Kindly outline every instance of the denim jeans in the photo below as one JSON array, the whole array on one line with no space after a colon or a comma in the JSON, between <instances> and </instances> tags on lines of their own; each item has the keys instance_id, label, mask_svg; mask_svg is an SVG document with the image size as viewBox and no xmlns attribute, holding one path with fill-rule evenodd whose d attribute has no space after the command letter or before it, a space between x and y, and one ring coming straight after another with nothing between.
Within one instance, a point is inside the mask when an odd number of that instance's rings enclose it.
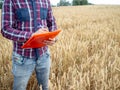
<instances>
[{"instance_id":1,"label":"denim jeans","mask_svg":"<svg viewBox=\"0 0 120 90\"><path fill-rule=\"evenodd\" d=\"M36 75L38 82L39 85L42 85L42 90L48 90L48 83L50 70L50 66L51 62L50 59L50 55L49 51L46 51L44 54L37 59L35 58L26 58L14 52L13 51L12 62L12 72L14 77L13 90L26 90L27 84L29 79L32 74L33 71L37 72L36 73Z\"/></svg>"}]
</instances>

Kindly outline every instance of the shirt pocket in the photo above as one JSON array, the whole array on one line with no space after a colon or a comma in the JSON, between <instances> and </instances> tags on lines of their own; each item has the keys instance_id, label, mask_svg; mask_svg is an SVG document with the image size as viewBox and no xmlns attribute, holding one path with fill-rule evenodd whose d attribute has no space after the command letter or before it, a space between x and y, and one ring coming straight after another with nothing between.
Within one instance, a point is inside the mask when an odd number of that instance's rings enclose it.
<instances>
[{"instance_id":1,"label":"shirt pocket","mask_svg":"<svg viewBox=\"0 0 120 90\"><path fill-rule=\"evenodd\" d=\"M29 13L28 8L19 8L21 9L17 9L16 12L17 20L22 22L23 21L30 21L30 17Z\"/></svg>"},{"instance_id":2,"label":"shirt pocket","mask_svg":"<svg viewBox=\"0 0 120 90\"><path fill-rule=\"evenodd\" d=\"M41 20L45 20L47 18L48 8L40 8L40 16Z\"/></svg>"}]
</instances>

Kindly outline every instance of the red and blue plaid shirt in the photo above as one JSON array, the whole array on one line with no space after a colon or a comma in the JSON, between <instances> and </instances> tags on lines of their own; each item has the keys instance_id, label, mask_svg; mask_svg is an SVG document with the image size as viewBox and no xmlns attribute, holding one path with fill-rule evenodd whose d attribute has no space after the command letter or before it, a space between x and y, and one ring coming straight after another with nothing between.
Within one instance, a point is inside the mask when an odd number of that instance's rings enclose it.
<instances>
[{"instance_id":1,"label":"red and blue plaid shirt","mask_svg":"<svg viewBox=\"0 0 120 90\"><path fill-rule=\"evenodd\" d=\"M31 58L35 57L35 49L22 49L21 47L25 42L25 41L29 39L34 32L40 28L47 28L50 30L48 31L53 31L57 29L54 16L53 15L51 7L50 2L49 0L33 0L34 4L33 5L32 0L4 0L2 10L2 28L1 32L3 36L13 41L13 45L14 45L13 51L23 56ZM39 53L39 55L42 55L48 48L46 45L45 47L39 48L37 49ZM36 17L36 22L35 23L35 19ZM36 29L35 27L36 24ZM35 9L34 7L35 5ZM35 15L36 13L36 16Z\"/></svg>"}]
</instances>

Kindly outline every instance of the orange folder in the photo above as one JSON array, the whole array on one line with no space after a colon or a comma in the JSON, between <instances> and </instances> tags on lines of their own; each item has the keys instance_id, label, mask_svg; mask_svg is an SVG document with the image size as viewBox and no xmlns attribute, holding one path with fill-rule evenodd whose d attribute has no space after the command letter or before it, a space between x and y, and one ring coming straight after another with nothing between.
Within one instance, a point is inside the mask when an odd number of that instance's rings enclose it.
<instances>
[{"instance_id":1,"label":"orange folder","mask_svg":"<svg viewBox=\"0 0 120 90\"><path fill-rule=\"evenodd\" d=\"M21 48L39 48L44 46L46 45L42 42L45 40L48 40L50 38L54 38L59 34L61 30L56 30L52 32L48 32L36 34L31 37Z\"/></svg>"}]
</instances>

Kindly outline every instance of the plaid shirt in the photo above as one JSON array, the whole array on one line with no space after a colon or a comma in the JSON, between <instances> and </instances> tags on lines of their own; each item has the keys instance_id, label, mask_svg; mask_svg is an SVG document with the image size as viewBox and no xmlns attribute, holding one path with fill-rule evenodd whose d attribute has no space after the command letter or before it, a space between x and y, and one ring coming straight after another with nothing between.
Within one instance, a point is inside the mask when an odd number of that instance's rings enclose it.
<instances>
[{"instance_id":1,"label":"plaid shirt","mask_svg":"<svg viewBox=\"0 0 120 90\"><path fill-rule=\"evenodd\" d=\"M21 47L25 42L27 40L31 37L32 33L33 33L40 28L47 28L50 30L48 31L53 31L57 29L54 16L53 16L51 7L50 2L49 0L4 0L3 6L2 9L2 28L1 32L3 36L13 41L13 45L14 45L13 51L23 56L31 58L35 57L35 49L22 49ZM39 48L36 50L38 51L37 54L42 55L48 48L46 45L45 47Z\"/></svg>"}]
</instances>

